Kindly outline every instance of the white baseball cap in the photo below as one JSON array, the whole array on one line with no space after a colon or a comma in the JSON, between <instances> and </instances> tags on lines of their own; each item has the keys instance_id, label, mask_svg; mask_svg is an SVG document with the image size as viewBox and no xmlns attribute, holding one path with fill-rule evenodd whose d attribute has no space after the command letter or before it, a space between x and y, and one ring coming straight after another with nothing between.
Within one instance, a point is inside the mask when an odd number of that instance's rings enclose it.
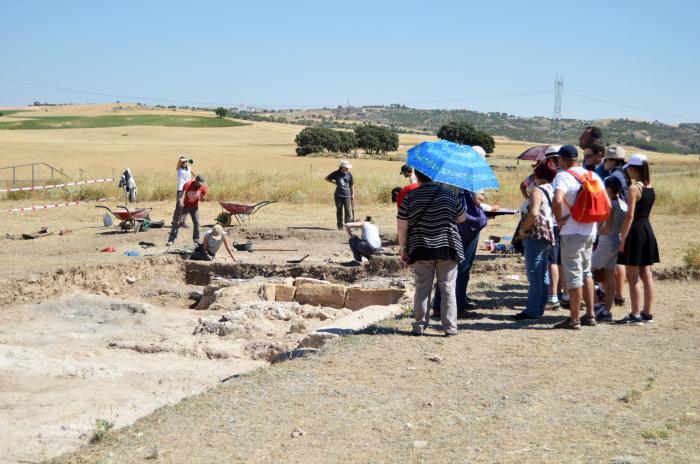
<instances>
[{"instance_id":1,"label":"white baseball cap","mask_svg":"<svg viewBox=\"0 0 700 464\"><path fill-rule=\"evenodd\" d=\"M634 153L631 157L627 164L624 165L623 169L626 169L631 166L643 166L644 162L648 162L647 156L643 154L638 153Z\"/></svg>"},{"instance_id":2,"label":"white baseball cap","mask_svg":"<svg viewBox=\"0 0 700 464\"><path fill-rule=\"evenodd\" d=\"M478 153L484 158L486 157L486 152L483 147L476 145L478 146L472 146L472 149Z\"/></svg>"},{"instance_id":3,"label":"white baseball cap","mask_svg":"<svg viewBox=\"0 0 700 464\"><path fill-rule=\"evenodd\" d=\"M352 167L351 163L349 161L345 160L341 160L340 163L340 167L343 168L351 169Z\"/></svg>"}]
</instances>

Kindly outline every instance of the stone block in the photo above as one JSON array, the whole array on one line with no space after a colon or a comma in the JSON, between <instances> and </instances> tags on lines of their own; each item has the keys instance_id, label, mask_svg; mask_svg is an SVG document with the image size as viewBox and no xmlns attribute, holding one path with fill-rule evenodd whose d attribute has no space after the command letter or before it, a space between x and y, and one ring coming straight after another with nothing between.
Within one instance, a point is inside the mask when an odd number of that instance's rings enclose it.
<instances>
[{"instance_id":1,"label":"stone block","mask_svg":"<svg viewBox=\"0 0 700 464\"><path fill-rule=\"evenodd\" d=\"M267 301L276 301L276 284L269 284L267 283L262 285L259 289L258 294L262 300Z\"/></svg>"},{"instance_id":2,"label":"stone block","mask_svg":"<svg viewBox=\"0 0 700 464\"><path fill-rule=\"evenodd\" d=\"M369 306L379 305L384 306L395 304L404 296L405 290L401 289L395 289L391 288L385 289L361 288L352 287L347 289L344 306L353 310L357 310Z\"/></svg>"},{"instance_id":3,"label":"stone block","mask_svg":"<svg viewBox=\"0 0 700 464\"><path fill-rule=\"evenodd\" d=\"M296 287L292 285L276 285L275 294L275 301L294 301L295 291L296 293Z\"/></svg>"},{"instance_id":4,"label":"stone block","mask_svg":"<svg viewBox=\"0 0 700 464\"><path fill-rule=\"evenodd\" d=\"M294 299L301 304L305 304L325 306L335 308L340 308L344 307L345 300L346 286L335 284L317 284L307 283L297 287L295 294Z\"/></svg>"}]
</instances>

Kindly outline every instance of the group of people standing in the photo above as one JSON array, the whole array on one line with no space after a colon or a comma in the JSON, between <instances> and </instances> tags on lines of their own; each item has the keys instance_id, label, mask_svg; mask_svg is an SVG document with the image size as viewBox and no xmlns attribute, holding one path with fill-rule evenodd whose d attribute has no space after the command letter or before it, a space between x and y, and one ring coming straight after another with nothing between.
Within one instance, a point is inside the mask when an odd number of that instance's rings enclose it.
<instances>
[{"instance_id":1,"label":"group of people standing","mask_svg":"<svg viewBox=\"0 0 700 464\"><path fill-rule=\"evenodd\" d=\"M521 209L523 218L520 227L520 237L523 241L526 270L529 284L527 305L524 311L514 316L516 320L537 319L543 315L545 308L556 309L562 305L569 305L570 316L552 327L577 330L582 326L593 326L600 322L613 322L612 309L614 304L624 305L623 290L625 278L629 284L631 312L615 323L637 325L653 322L653 282L651 266L659 261L658 246L649 220L655 197L649 174L649 162L643 154L634 154L626 162L624 149L616 146L604 147L599 127L587 127L579 140L585 158L582 166L578 160L578 151L575 146L550 147L543 160L534 166L534 184L529 178L523 182L522 189L528 199ZM605 195L605 214L596 221L576 219L572 213L583 190L599 188ZM594 274L598 277L600 287L596 292ZM581 316L582 303L585 310Z\"/></svg>"},{"instance_id":2,"label":"group of people standing","mask_svg":"<svg viewBox=\"0 0 700 464\"><path fill-rule=\"evenodd\" d=\"M573 145L549 146L542 160L533 165L533 173L522 182L521 191L526 199L522 207L517 239L522 240L525 265L529 285L527 302L523 311L513 316L515 321L534 320L542 317L546 308L555 310L568 305L569 316L551 328L577 330L584 326L613 321L612 310L614 304L624 305L623 288L625 279L629 285L631 312L615 323L639 325L652 322L654 293L651 266L659 261L658 246L649 220L655 197L649 174L649 163L645 155L633 154L628 161L623 147L603 145L600 128L588 126L580 138L580 146L583 151L583 165L579 161L579 150ZM449 336L457 332L456 318L466 316L475 305L466 295L469 276L479 242L479 233L487 224L486 210L495 208L485 204L483 192L457 191L435 183L421 172L413 171L417 181L395 193L398 205L397 232L401 258L413 267L415 278L414 316L413 333L420 336L428 326L432 287L436 287L431 307L439 313L444 333ZM599 290L593 278L594 272L599 278Z\"/></svg>"}]
</instances>

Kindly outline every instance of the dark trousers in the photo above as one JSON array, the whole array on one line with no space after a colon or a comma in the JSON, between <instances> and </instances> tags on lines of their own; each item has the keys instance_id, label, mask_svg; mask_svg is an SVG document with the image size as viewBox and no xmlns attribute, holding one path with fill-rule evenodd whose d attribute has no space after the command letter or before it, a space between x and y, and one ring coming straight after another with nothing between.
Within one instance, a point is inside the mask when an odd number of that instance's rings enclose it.
<instances>
[{"instance_id":1,"label":"dark trousers","mask_svg":"<svg viewBox=\"0 0 700 464\"><path fill-rule=\"evenodd\" d=\"M191 208L185 207L182 210L182 216L190 215L192 219L193 231L193 241L198 242L200 237L199 226L199 220L198 207ZM178 235L179 225L178 221L173 221L172 227L168 241L173 242L175 241Z\"/></svg>"},{"instance_id":2,"label":"dark trousers","mask_svg":"<svg viewBox=\"0 0 700 464\"><path fill-rule=\"evenodd\" d=\"M465 258L458 266L458 272L455 286L456 290L457 310L460 313L466 310L466 303L467 289L470 277L470 272L474 262L479 241L479 233L469 242L462 242L463 246ZM440 289L436 287L433 303L433 309L437 311L440 307L441 300Z\"/></svg>"},{"instance_id":3,"label":"dark trousers","mask_svg":"<svg viewBox=\"0 0 700 464\"><path fill-rule=\"evenodd\" d=\"M363 257L369 259L376 250L366 241L356 236L354 236L349 239L349 245L353 254L355 261L361 261Z\"/></svg>"},{"instance_id":4,"label":"dark trousers","mask_svg":"<svg viewBox=\"0 0 700 464\"><path fill-rule=\"evenodd\" d=\"M211 261L214 259L214 255L210 254L207 249L206 251L203 244L199 244L195 249L191 255L189 259L199 261Z\"/></svg>"},{"instance_id":5,"label":"dark trousers","mask_svg":"<svg viewBox=\"0 0 700 464\"><path fill-rule=\"evenodd\" d=\"M180 205L180 200L184 191L178 189L176 199L176 207L173 216L172 222L180 221L180 224L185 225L186 223L186 215L181 215L182 211L182 207Z\"/></svg>"},{"instance_id":6,"label":"dark trousers","mask_svg":"<svg viewBox=\"0 0 700 464\"><path fill-rule=\"evenodd\" d=\"M353 221L352 202L351 197L335 197L337 227L339 230L342 229L345 223ZM343 218L343 208L344 210L344 221Z\"/></svg>"}]
</instances>

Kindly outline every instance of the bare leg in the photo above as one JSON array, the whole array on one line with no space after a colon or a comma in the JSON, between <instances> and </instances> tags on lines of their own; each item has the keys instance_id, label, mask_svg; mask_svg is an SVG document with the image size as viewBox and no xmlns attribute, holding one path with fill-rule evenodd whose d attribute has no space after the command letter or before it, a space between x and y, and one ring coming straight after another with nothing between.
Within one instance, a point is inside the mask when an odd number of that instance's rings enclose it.
<instances>
[{"instance_id":1,"label":"bare leg","mask_svg":"<svg viewBox=\"0 0 700 464\"><path fill-rule=\"evenodd\" d=\"M594 298L595 292L593 279L590 277L584 279L584 285L582 289L582 296L586 306L585 313L587 317L594 317Z\"/></svg>"},{"instance_id":2,"label":"bare leg","mask_svg":"<svg viewBox=\"0 0 700 464\"><path fill-rule=\"evenodd\" d=\"M643 297L644 298L643 311L645 315L652 315L652 305L654 297L654 286L652 272L652 266L644 266L640 268L640 277L644 286Z\"/></svg>"},{"instance_id":3,"label":"bare leg","mask_svg":"<svg viewBox=\"0 0 700 464\"><path fill-rule=\"evenodd\" d=\"M580 314L580 307L583 296L583 286L575 289L569 289L568 292L570 300L570 317L571 321L575 321L579 320Z\"/></svg>"},{"instance_id":4,"label":"bare leg","mask_svg":"<svg viewBox=\"0 0 700 464\"><path fill-rule=\"evenodd\" d=\"M631 309L631 313L636 316L639 316L640 312L640 305L642 297L642 292L639 279L639 266L628 266L626 268L626 273L629 286Z\"/></svg>"},{"instance_id":5,"label":"bare leg","mask_svg":"<svg viewBox=\"0 0 700 464\"><path fill-rule=\"evenodd\" d=\"M615 292L614 296L617 298L622 298L625 280L626 276L625 275L625 266L617 264L615 270Z\"/></svg>"},{"instance_id":6,"label":"bare leg","mask_svg":"<svg viewBox=\"0 0 700 464\"><path fill-rule=\"evenodd\" d=\"M559 282L559 269L557 264L549 264L549 269L550 283L548 292L550 297L558 295L557 293Z\"/></svg>"}]
</instances>

